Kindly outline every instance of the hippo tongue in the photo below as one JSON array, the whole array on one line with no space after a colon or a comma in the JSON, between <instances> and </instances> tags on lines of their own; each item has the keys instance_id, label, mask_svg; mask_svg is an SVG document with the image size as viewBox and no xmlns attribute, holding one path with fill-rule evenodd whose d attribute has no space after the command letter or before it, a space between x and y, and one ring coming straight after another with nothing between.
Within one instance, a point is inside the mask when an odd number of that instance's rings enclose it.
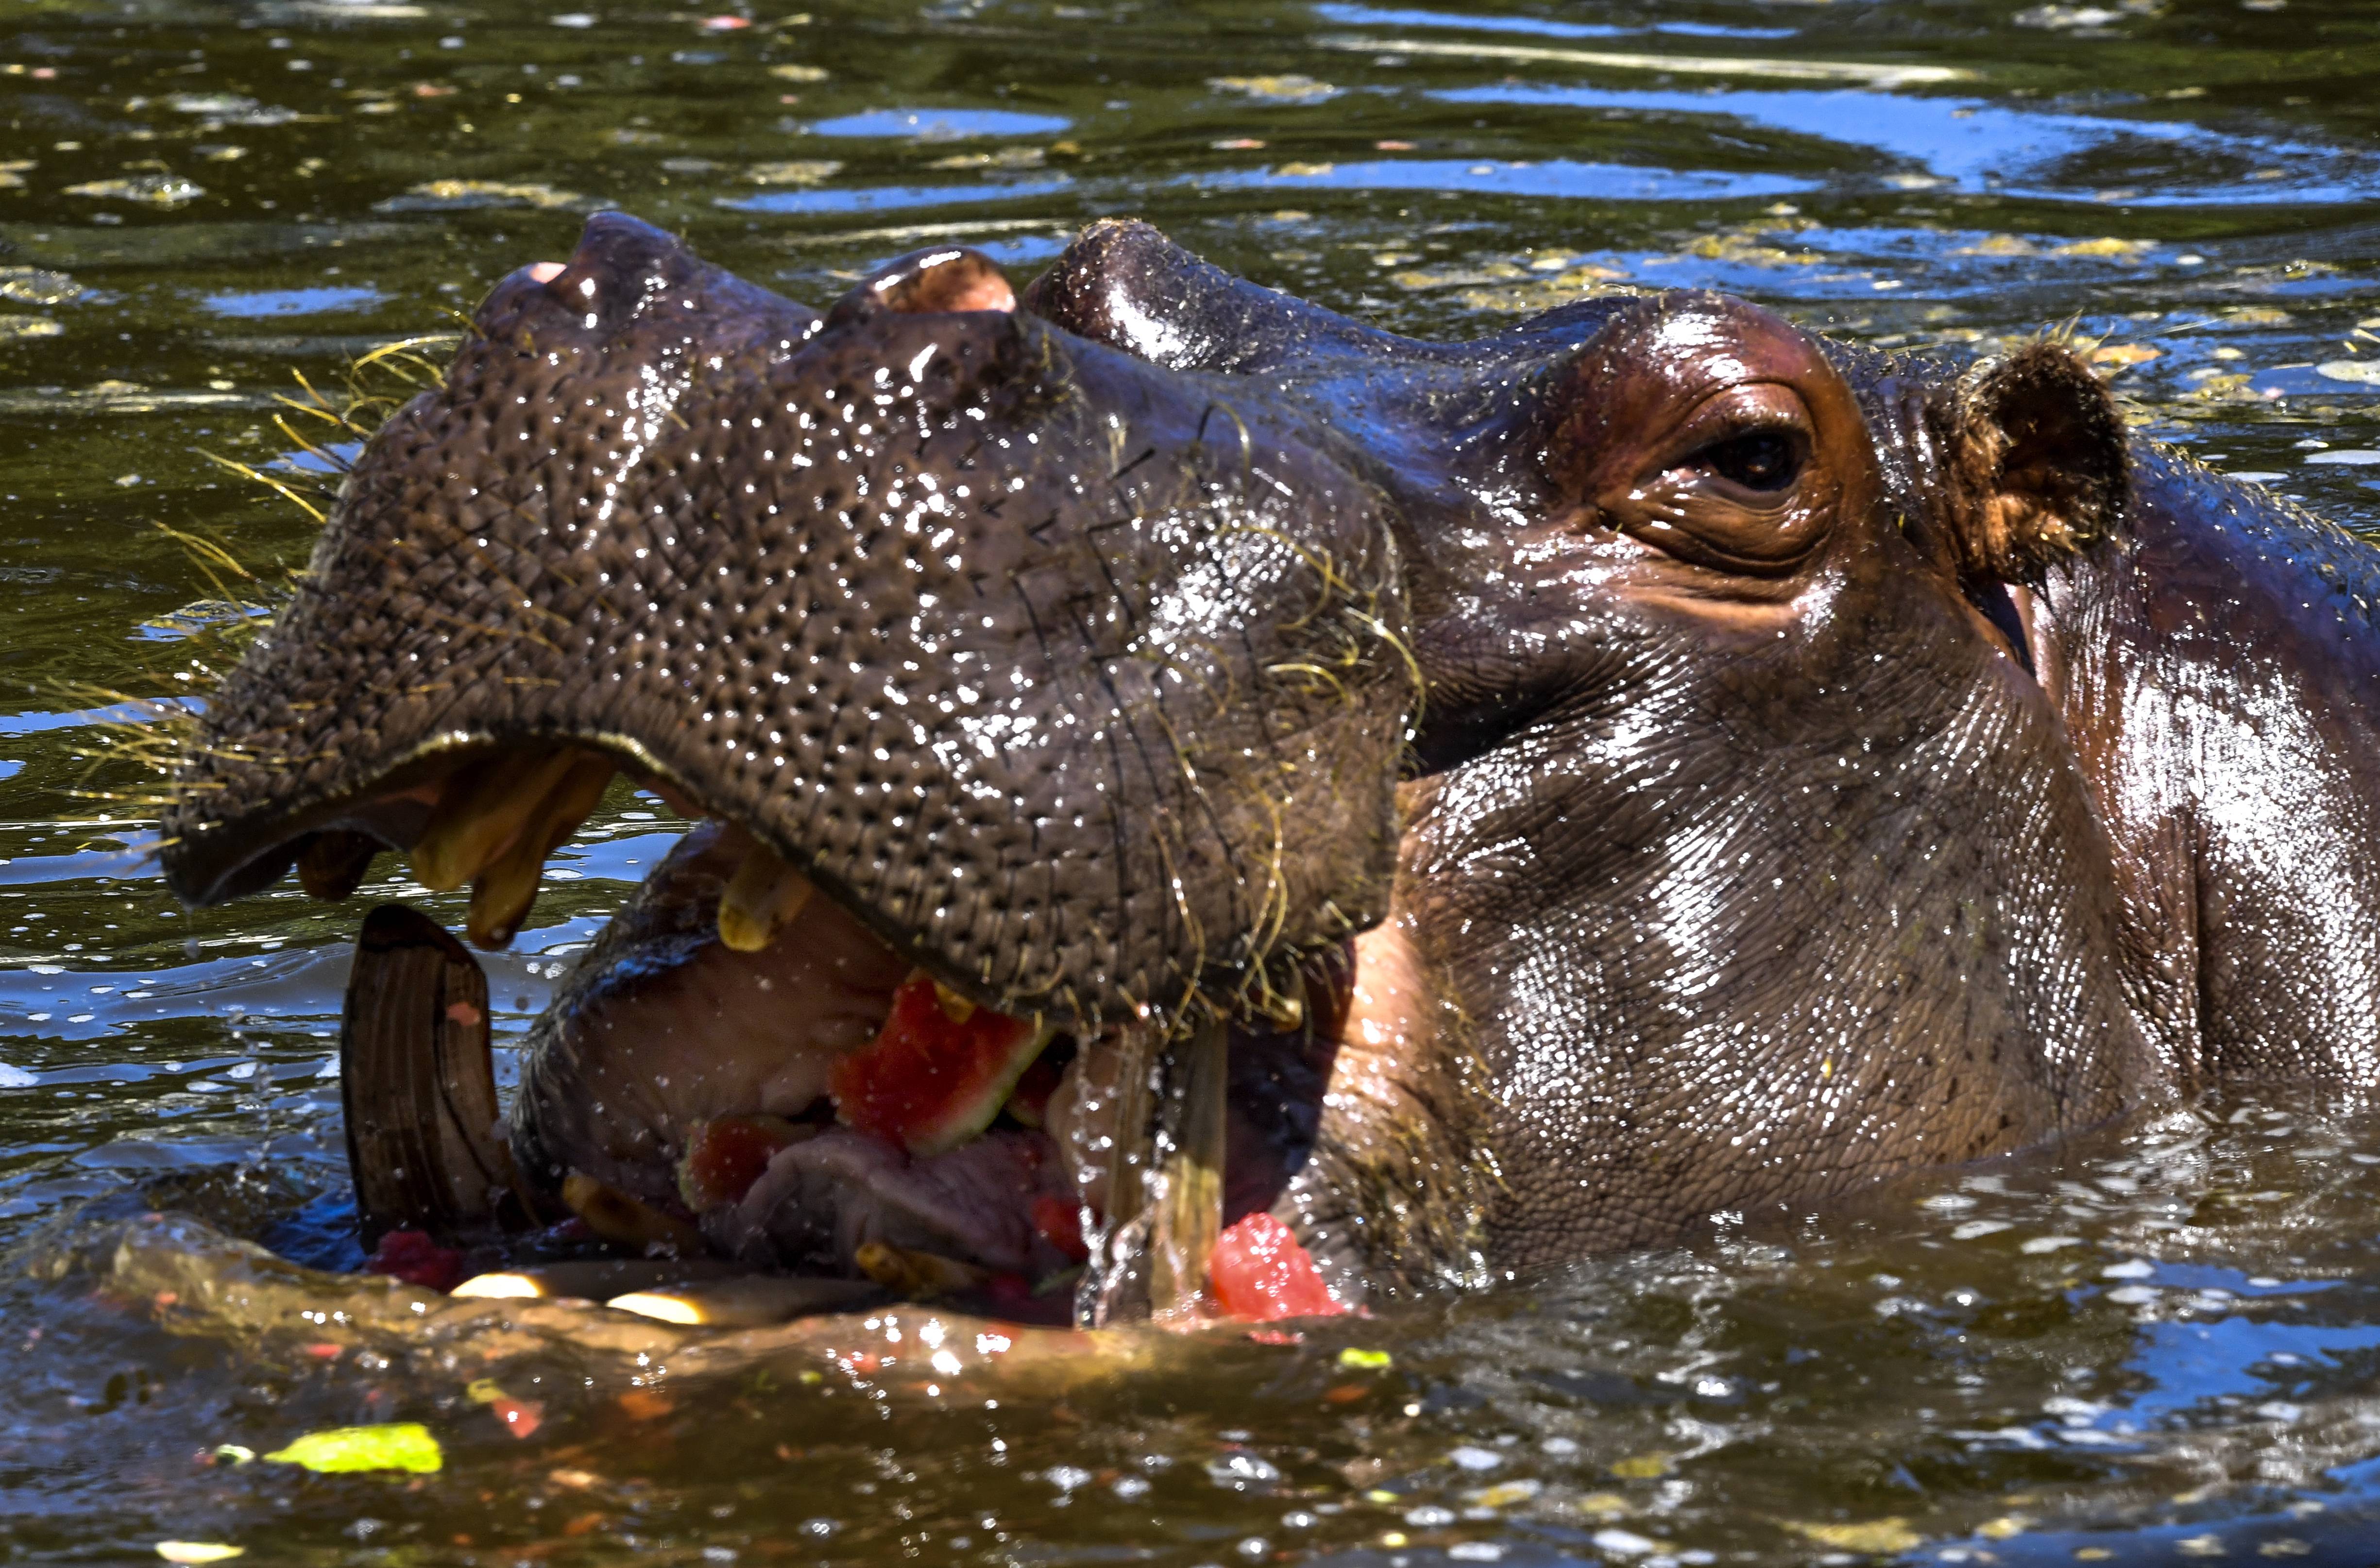
<instances>
[{"instance_id":1,"label":"hippo tongue","mask_svg":"<svg viewBox=\"0 0 2380 1568\"><path fill-rule=\"evenodd\" d=\"M706 1212L702 1226L712 1244L730 1254L761 1260L801 1260L843 1272L870 1242L949 1258L1038 1282L1080 1262L1080 1240L1050 1218L1073 1214L1076 1200L1046 1135L998 1129L929 1159L914 1159L881 1138L834 1127L781 1150L740 1201Z\"/></svg>"}]
</instances>

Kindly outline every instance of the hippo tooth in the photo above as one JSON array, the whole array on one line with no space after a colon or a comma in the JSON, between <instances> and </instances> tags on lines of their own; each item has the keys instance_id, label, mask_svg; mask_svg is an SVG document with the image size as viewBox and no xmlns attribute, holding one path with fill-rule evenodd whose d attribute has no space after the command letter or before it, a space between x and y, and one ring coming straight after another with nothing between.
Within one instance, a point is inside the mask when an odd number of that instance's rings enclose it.
<instances>
[{"instance_id":1,"label":"hippo tooth","mask_svg":"<svg viewBox=\"0 0 2380 1568\"><path fill-rule=\"evenodd\" d=\"M965 1024L978 1009L978 1004L937 980L932 980L938 1004L953 1024Z\"/></svg>"},{"instance_id":2,"label":"hippo tooth","mask_svg":"<svg viewBox=\"0 0 2380 1568\"><path fill-rule=\"evenodd\" d=\"M855 1249L852 1260L864 1275L884 1288L909 1298L939 1297L981 1287L989 1279L989 1272L974 1264L873 1239L860 1243Z\"/></svg>"},{"instance_id":3,"label":"hippo tooth","mask_svg":"<svg viewBox=\"0 0 2380 1568\"><path fill-rule=\"evenodd\" d=\"M432 817L408 856L416 878L431 891L451 891L469 882L497 858L571 766L575 753L567 747L529 754L487 757L464 768L447 786Z\"/></svg>"},{"instance_id":4,"label":"hippo tooth","mask_svg":"<svg viewBox=\"0 0 2380 1568\"><path fill-rule=\"evenodd\" d=\"M767 947L779 931L797 915L814 891L810 883L766 846L755 843L723 890L718 911L718 931L723 946L739 952L758 952Z\"/></svg>"},{"instance_id":5,"label":"hippo tooth","mask_svg":"<svg viewBox=\"0 0 2380 1568\"><path fill-rule=\"evenodd\" d=\"M483 868L476 880L467 917L467 932L472 941L485 949L506 947L535 901L546 856L570 838L598 805L615 768L608 759L583 753L565 753L566 768L493 861Z\"/></svg>"},{"instance_id":6,"label":"hippo tooth","mask_svg":"<svg viewBox=\"0 0 2380 1568\"><path fill-rule=\"evenodd\" d=\"M370 835L345 830L315 834L300 851L297 868L302 887L310 897L334 902L351 895L370 873L371 863L382 847L379 839Z\"/></svg>"},{"instance_id":7,"label":"hippo tooth","mask_svg":"<svg viewBox=\"0 0 2380 1568\"><path fill-rule=\"evenodd\" d=\"M658 1247L680 1258L702 1258L709 1248L695 1226L586 1173L574 1170L565 1176L561 1192L562 1201L602 1240L645 1252Z\"/></svg>"},{"instance_id":8,"label":"hippo tooth","mask_svg":"<svg viewBox=\"0 0 2380 1568\"><path fill-rule=\"evenodd\" d=\"M1210 1019L1193 1028L1187 1037L1175 1042L1167 1073L1170 1103L1161 1109L1168 1148L1160 1168L1149 1233L1151 1310L1160 1320L1194 1315L1221 1228L1227 1128L1228 1030L1220 1020Z\"/></svg>"}]
</instances>

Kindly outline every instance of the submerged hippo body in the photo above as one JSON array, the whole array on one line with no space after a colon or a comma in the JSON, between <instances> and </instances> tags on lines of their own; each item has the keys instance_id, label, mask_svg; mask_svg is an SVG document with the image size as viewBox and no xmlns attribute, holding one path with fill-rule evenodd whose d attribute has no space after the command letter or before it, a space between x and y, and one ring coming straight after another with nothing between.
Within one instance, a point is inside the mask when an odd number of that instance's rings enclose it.
<instances>
[{"instance_id":1,"label":"submerged hippo body","mask_svg":"<svg viewBox=\"0 0 2380 1568\"><path fill-rule=\"evenodd\" d=\"M299 596L211 706L167 820L167 873L186 898L220 899L300 869L334 895L387 843L450 886L477 877L472 934L500 944L613 764L711 816L619 918L542 1019L514 1118L514 1153L533 1187L578 1172L668 1210L690 1128L758 1113L785 1140L748 1192L692 1216L716 1250L833 1273L870 1237L1036 1278L1066 1260L1050 1206L1099 1219L1106 1176L1080 1161L1082 1119L1114 1098L1111 1033L1206 1013L1231 1029L1223 1218L1270 1209L1329 1262L1342 1294L1673 1238L1712 1212L1816 1201L1893 1172L2005 1152L2228 1074L2369 1079L2380 1033L2374 553L2344 534L2128 435L2099 382L2055 344L1966 368L1827 344L1743 302L1699 293L1607 295L1462 345L1400 339L1216 271L1139 224L1094 226L1021 298L974 252L927 252L890 266L821 317L729 278L652 229L606 214L572 260L500 284L445 385L396 414L358 461ZM950 1150L903 1150L836 1123L833 1073L883 1022L912 964L973 1003L1054 1027L1055 1091Z\"/></svg>"}]
</instances>

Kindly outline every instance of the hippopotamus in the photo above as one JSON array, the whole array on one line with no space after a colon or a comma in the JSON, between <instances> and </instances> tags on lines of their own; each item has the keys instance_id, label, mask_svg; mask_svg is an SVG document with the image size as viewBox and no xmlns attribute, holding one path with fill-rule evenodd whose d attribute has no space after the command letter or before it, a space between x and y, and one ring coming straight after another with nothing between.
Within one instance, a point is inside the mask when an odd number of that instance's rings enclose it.
<instances>
[{"instance_id":1,"label":"hippopotamus","mask_svg":"<svg viewBox=\"0 0 2380 1568\"><path fill-rule=\"evenodd\" d=\"M2131 432L2104 383L2055 337L1970 363L1831 341L1744 300L1700 291L1603 291L1472 342L1417 342L1225 273L1137 222L1096 223L1022 292L980 251L941 246L883 265L820 313L736 278L630 216L602 213L567 262L523 267L494 287L444 380L395 412L356 460L296 594L208 704L163 817L166 877L193 904L237 898L298 868L310 892L343 897L390 848L433 890L472 886L468 935L502 947L616 769L699 823L592 946L532 1031L508 1152L532 1207L570 1186L629 1202L682 1246L805 1274L852 1275L879 1243L983 1277L1054 1280L1130 1208L1114 1188L1135 1148L1208 1151L1185 1186L1222 1227L1265 1217L1342 1305L1690 1237L1715 1217L1821 1205L1896 1174L1997 1157L2243 1075L2368 1082L2380 1040L2380 752L2374 552L2346 532ZM695 1168L722 1126L742 1140L732 1183Z\"/></svg>"}]
</instances>

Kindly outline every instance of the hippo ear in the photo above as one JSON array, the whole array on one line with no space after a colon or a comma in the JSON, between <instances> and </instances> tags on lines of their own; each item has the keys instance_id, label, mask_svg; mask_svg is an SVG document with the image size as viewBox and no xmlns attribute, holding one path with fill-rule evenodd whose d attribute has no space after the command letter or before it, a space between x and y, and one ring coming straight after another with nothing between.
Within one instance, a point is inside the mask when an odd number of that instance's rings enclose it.
<instances>
[{"instance_id":1,"label":"hippo ear","mask_svg":"<svg viewBox=\"0 0 2380 1568\"><path fill-rule=\"evenodd\" d=\"M2107 389L2079 357L2058 343L2037 341L2009 356L1982 362L1960 380L1936 412L1937 436L1944 444L1951 497L1950 544L1961 576L2034 584L2055 562L2086 549L2115 531L2129 498L2127 436L2123 418Z\"/></svg>"}]
</instances>

